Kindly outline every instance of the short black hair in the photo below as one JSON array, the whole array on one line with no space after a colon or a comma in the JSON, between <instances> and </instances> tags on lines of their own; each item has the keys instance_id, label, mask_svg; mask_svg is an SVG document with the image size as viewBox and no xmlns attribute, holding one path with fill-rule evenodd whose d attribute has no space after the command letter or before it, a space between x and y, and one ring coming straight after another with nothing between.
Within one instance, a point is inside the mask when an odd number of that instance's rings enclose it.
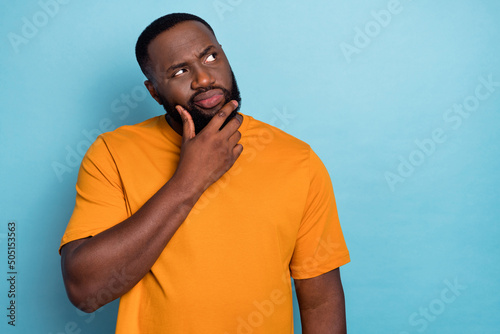
<instances>
[{"instance_id":1,"label":"short black hair","mask_svg":"<svg viewBox=\"0 0 500 334\"><path fill-rule=\"evenodd\" d=\"M136 58L143 73L149 80L153 79L150 66L150 60L148 52L148 47L152 40L156 38L161 33L170 29L181 22L188 21L197 21L203 24L216 36L211 26L204 20L198 16L186 13L171 13L157 19L144 29L144 31L140 34L135 47Z\"/></svg>"}]
</instances>

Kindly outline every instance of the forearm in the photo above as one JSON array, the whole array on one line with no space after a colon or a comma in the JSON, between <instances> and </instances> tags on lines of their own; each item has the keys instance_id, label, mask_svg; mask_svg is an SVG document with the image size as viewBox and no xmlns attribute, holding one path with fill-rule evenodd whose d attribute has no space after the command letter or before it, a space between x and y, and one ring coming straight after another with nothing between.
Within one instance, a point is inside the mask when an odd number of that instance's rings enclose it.
<instances>
[{"instance_id":1,"label":"forearm","mask_svg":"<svg viewBox=\"0 0 500 334\"><path fill-rule=\"evenodd\" d=\"M201 194L203 189L195 190L186 183L185 179L174 177L166 184L131 217L109 229L91 238L80 240L64 246L62 252L62 271L68 295L73 304L84 311L91 312L129 291L150 269L174 234L185 219Z\"/></svg>"}]
</instances>

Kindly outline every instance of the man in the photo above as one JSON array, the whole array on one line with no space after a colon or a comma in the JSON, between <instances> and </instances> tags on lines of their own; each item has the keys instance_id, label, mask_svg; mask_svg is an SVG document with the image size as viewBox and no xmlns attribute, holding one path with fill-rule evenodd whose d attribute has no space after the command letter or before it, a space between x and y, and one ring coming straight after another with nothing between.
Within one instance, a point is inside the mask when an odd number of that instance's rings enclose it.
<instances>
[{"instance_id":1,"label":"man","mask_svg":"<svg viewBox=\"0 0 500 334\"><path fill-rule=\"evenodd\" d=\"M338 267L350 261L338 221L331 183L326 169L308 145L270 126L237 112L240 102L238 87L227 59L210 26L201 18L188 14L169 14L155 21L143 31L136 45L137 59L147 79L145 83L152 97L168 112L133 126L125 126L99 137L83 159L78 178L75 209L61 243L62 269L65 284L71 303L88 313L121 296L116 333L293 333L292 294L290 276L294 277L304 333L345 333L344 297Z\"/></svg>"}]
</instances>

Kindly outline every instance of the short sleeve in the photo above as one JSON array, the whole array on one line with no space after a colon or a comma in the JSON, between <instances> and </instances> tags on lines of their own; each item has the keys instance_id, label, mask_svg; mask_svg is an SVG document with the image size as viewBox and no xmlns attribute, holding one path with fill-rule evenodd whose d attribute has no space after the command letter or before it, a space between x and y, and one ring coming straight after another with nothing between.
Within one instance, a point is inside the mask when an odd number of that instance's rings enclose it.
<instances>
[{"instance_id":1,"label":"short sleeve","mask_svg":"<svg viewBox=\"0 0 500 334\"><path fill-rule=\"evenodd\" d=\"M338 218L338 214L331 181L328 173L325 167L317 155L311 149L309 166L310 164L309 175L310 183L302 220L299 229L293 254L290 265L291 274L294 279L304 279L318 276L341 266L350 261L349 255Z\"/></svg>"},{"instance_id":2,"label":"short sleeve","mask_svg":"<svg viewBox=\"0 0 500 334\"><path fill-rule=\"evenodd\" d=\"M76 196L75 207L65 232L61 241L60 248L68 242L87 237L93 236L117 224L130 216L126 203L121 181L120 176L115 163L107 145L101 135L92 145L87 152L82 161L79 171L76 187Z\"/></svg>"}]
</instances>

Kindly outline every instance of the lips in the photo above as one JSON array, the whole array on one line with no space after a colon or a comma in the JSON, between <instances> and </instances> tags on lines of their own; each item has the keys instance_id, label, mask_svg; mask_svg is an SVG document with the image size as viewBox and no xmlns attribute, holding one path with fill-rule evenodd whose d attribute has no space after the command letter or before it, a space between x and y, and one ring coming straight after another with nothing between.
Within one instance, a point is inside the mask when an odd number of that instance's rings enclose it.
<instances>
[{"instance_id":1,"label":"lips","mask_svg":"<svg viewBox=\"0 0 500 334\"><path fill-rule=\"evenodd\" d=\"M213 108L219 104L222 100L224 97L223 91L220 89L213 89L196 95L193 99L194 104L204 109L209 109Z\"/></svg>"}]
</instances>

